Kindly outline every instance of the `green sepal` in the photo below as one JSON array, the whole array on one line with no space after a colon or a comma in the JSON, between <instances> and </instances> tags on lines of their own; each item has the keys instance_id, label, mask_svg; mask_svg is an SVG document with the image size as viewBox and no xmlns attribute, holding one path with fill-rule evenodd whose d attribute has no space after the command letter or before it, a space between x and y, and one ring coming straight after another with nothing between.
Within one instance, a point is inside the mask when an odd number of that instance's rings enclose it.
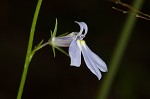
<instances>
[{"instance_id":1,"label":"green sepal","mask_svg":"<svg viewBox=\"0 0 150 99\"><path fill-rule=\"evenodd\" d=\"M58 36L56 37L60 37L65 36L69 33L67 32Z\"/></svg>"},{"instance_id":2,"label":"green sepal","mask_svg":"<svg viewBox=\"0 0 150 99\"><path fill-rule=\"evenodd\" d=\"M53 34L51 30L50 32L51 32L50 45L52 46L52 50L54 55L54 59L56 55L55 51L55 48L53 44L51 43Z\"/></svg>"},{"instance_id":3,"label":"green sepal","mask_svg":"<svg viewBox=\"0 0 150 99\"><path fill-rule=\"evenodd\" d=\"M56 19L55 26L52 37L56 36L58 23L57 21L57 17Z\"/></svg>"},{"instance_id":4,"label":"green sepal","mask_svg":"<svg viewBox=\"0 0 150 99\"><path fill-rule=\"evenodd\" d=\"M51 42L48 44L52 46L52 48L54 56L54 59L56 55L55 51L55 47L57 49L66 55L69 56L62 48L54 46L52 43L52 38L55 37L56 37L57 29L58 24L57 19L56 17L55 27L53 33L50 29L51 37L49 40ZM60 37L64 36L68 34L68 32L63 34L58 36L59 37Z\"/></svg>"},{"instance_id":5,"label":"green sepal","mask_svg":"<svg viewBox=\"0 0 150 99\"><path fill-rule=\"evenodd\" d=\"M54 46L54 47L66 55L69 56L67 52L65 52L62 48Z\"/></svg>"},{"instance_id":6,"label":"green sepal","mask_svg":"<svg viewBox=\"0 0 150 99\"><path fill-rule=\"evenodd\" d=\"M52 50L54 55L54 59L56 55L55 50L55 46L52 45Z\"/></svg>"}]
</instances>

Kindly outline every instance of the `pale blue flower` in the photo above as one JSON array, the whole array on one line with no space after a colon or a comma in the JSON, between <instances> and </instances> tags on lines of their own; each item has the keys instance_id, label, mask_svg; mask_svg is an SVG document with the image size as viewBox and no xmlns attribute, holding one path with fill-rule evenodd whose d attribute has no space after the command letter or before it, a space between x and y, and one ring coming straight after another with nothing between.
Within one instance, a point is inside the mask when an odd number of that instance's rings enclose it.
<instances>
[{"instance_id":1,"label":"pale blue flower","mask_svg":"<svg viewBox=\"0 0 150 99\"><path fill-rule=\"evenodd\" d=\"M89 49L89 47L88 47L83 39L86 35L88 31L88 29L87 25L83 22L75 22L79 24L80 28L80 30L71 43L69 47L69 55L71 59L71 64L69 65L73 66L80 67L81 63L81 52L84 58L84 60L87 66L90 70L91 72L97 76L100 81L101 77L102 76L100 71L105 72L107 71L107 67L104 61L98 56ZM84 34L83 32L84 30Z\"/></svg>"},{"instance_id":2,"label":"pale blue flower","mask_svg":"<svg viewBox=\"0 0 150 99\"><path fill-rule=\"evenodd\" d=\"M80 27L80 31L78 32L74 32L70 33L67 35L60 36L56 37L57 27L57 19L56 22L55 27L53 33L51 31L51 37L49 41L49 43L52 47L54 54L55 57L55 48L56 48L65 54L68 55L64 50L59 47L69 47L69 55L71 59L71 64L69 65L79 67L81 64L81 52L83 55L84 59L87 66L90 70L91 72L95 74L98 78L99 80L101 77L101 72L99 71L105 72L107 71L107 67L104 61L98 56L89 49L89 47L88 47L83 39L86 35L88 31L88 29L87 25L83 22L75 22L78 23Z\"/></svg>"}]
</instances>

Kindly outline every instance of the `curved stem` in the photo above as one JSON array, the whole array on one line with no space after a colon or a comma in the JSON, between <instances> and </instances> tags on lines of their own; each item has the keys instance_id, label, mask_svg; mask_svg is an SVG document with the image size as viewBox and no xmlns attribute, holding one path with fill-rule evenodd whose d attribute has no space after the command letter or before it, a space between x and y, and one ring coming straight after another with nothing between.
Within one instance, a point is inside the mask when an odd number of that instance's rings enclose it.
<instances>
[{"instance_id":1,"label":"curved stem","mask_svg":"<svg viewBox=\"0 0 150 99\"><path fill-rule=\"evenodd\" d=\"M31 60L30 55L32 50L32 46L33 42L35 29L38 16L39 12L42 2L42 0L38 0L38 1L34 15L32 24L30 34L28 46L26 57L24 66L23 73L22 75L20 84L18 92L17 99L21 99L24 87L26 78L29 65Z\"/></svg>"}]
</instances>

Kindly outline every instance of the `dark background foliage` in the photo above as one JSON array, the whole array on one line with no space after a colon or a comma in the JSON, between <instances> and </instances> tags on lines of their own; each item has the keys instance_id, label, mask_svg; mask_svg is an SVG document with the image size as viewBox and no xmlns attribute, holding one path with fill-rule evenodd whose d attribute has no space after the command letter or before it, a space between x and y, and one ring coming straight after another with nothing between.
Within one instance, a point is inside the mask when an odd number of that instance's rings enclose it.
<instances>
[{"instance_id":1,"label":"dark background foliage","mask_svg":"<svg viewBox=\"0 0 150 99\"><path fill-rule=\"evenodd\" d=\"M76 21L83 21L88 24L89 30L88 34L85 39L89 47L97 54L109 65L115 46L117 42L125 21L127 15L112 9L111 7L115 5L111 2L107 0L43 0L37 24L34 41L34 46L40 42L43 38L46 42L50 37L50 30L53 30L56 18L58 18L58 35L66 32L79 31L79 26L73 22ZM95 99L98 93L99 88L100 88L106 73L103 73L103 77L100 81L90 72L83 61L80 68L70 67L70 58L57 50L55 59L53 56L52 50L50 46L46 46L46 47L37 52L34 57L30 65L25 87L22 99ZM37 0L1 0L0 3L0 99L15 99L17 94L18 89L22 73L23 67L28 41L29 34L33 16L34 12L37 2ZM118 71L112 86L108 99L150 99L150 81L149 77L150 73L149 60L150 51L149 38L149 33L150 21L142 19L138 19L134 28L133 29L131 37L125 52ZM150 0L146 0L141 10L146 13L150 13ZM132 0L122 0L125 2L131 4Z\"/></svg>"}]
</instances>

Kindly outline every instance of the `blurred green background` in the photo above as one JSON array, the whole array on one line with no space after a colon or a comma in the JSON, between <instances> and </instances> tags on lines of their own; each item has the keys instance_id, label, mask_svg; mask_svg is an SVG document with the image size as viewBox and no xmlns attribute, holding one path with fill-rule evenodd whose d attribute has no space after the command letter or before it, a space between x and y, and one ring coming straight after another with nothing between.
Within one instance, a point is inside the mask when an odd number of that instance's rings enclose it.
<instances>
[{"instance_id":1,"label":"blurred green background","mask_svg":"<svg viewBox=\"0 0 150 99\"><path fill-rule=\"evenodd\" d=\"M88 46L106 62L106 64L109 64L113 53L124 25L127 15L112 9L111 7L116 5L110 1L104 0L62 0L64 1L56 0L43 0L37 24L34 41L34 46L40 42L43 38L46 42L50 38L50 34L49 30L53 30L55 22L55 18L58 18L58 35L66 32L79 31L79 26L73 22L76 21L83 21L88 24L89 30L88 34L85 39ZM54 60L51 47L47 46L36 53L30 65L25 87L22 99L95 99L101 87L104 78L107 73L102 73L103 75L102 79L99 81L96 76L91 73L86 66L83 59L81 68L70 67L70 61L69 57L58 51ZM15 99L17 94L22 73L30 29L34 12L38 0L31 1L31 0L22 1L16 0L4 0L0 2L0 56L0 99ZM149 33L150 21L138 19L134 27L127 47L125 51L122 59L117 73L108 96L108 99L150 99L150 81L149 77L150 73L149 60L150 49L149 40ZM150 0L145 0L145 1L141 10L142 11L150 14ZM121 0L130 4L134 0ZM67 51L67 47L63 49Z\"/></svg>"}]
</instances>

